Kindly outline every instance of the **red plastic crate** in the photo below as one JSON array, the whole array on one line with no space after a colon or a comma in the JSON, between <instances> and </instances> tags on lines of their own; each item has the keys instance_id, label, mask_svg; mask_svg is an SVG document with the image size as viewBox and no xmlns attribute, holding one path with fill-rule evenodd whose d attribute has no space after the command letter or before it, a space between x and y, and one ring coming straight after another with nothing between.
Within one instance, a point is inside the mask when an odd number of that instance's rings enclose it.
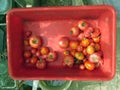
<instances>
[{"instance_id":1,"label":"red plastic crate","mask_svg":"<svg viewBox=\"0 0 120 90\"><path fill-rule=\"evenodd\" d=\"M61 7L47 7L35 8L13 9L8 12L7 17L7 38L8 58L9 75L14 79L33 80L31 79L50 80L108 80L112 79L115 74L116 66L116 13L113 7L105 5L100 5L102 6L81 6ZM81 19L85 19L89 21L88 22L94 26L99 27L101 31L101 46L104 56L104 62L103 66L93 71L81 70L72 68L72 69L67 68L63 68L61 63L63 58L62 53L61 55L62 49L60 49L58 45L58 41L61 36L66 36L70 37L68 32L71 26L72 26ZM40 70L33 68L29 68L23 65L23 34L26 30L31 31L32 31L34 35L38 35L42 36L45 42L44 44L48 46L54 48L52 49L59 52L59 55L58 60L48 65L48 68L44 69L45 70Z\"/></svg>"}]
</instances>

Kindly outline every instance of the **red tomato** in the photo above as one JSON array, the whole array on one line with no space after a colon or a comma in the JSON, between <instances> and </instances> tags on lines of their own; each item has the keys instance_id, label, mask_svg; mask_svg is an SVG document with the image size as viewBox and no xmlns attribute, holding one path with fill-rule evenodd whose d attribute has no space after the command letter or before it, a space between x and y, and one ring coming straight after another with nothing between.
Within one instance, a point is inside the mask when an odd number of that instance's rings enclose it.
<instances>
[{"instance_id":1,"label":"red tomato","mask_svg":"<svg viewBox=\"0 0 120 90\"><path fill-rule=\"evenodd\" d=\"M80 44L77 48L78 53L79 52L82 52L83 50L83 48Z\"/></svg>"},{"instance_id":2,"label":"red tomato","mask_svg":"<svg viewBox=\"0 0 120 90\"><path fill-rule=\"evenodd\" d=\"M84 70L85 68L84 64L80 64L79 67L79 69Z\"/></svg>"},{"instance_id":3,"label":"red tomato","mask_svg":"<svg viewBox=\"0 0 120 90\"><path fill-rule=\"evenodd\" d=\"M95 64L88 61L87 60L84 64L84 65L86 69L91 71L95 69Z\"/></svg>"},{"instance_id":4,"label":"red tomato","mask_svg":"<svg viewBox=\"0 0 120 90\"><path fill-rule=\"evenodd\" d=\"M67 37L64 37L60 38L59 42L59 46L64 49L67 48L68 48L69 44L69 41Z\"/></svg>"},{"instance_id":5,"label":"red tomato","mask_svg":"<svg viewBox=\"0 0 120 90\"><path fill-rule=\"evenodd\" d=\"M77 38L78 38L79 42L80 41L85 38L85 37L84 33L80 33Z\"/></svg>"},{"instance_id":6,"label":"red tomato","mask_svg":"<svg viewBox=\"0 0 120 90\"><path fill-rule=\"evenodd\" d=\"M56 60L57 56L57 54L54 50L54 52L50 52L48 55L47 59L45 59L49 62L52 62Z\"/></svg>"},{"instance_id":7,"label":"red tomato","mask_svg":"<svg viewBox=\"0 0 120 90\"><path fill-rule=\"evenodd\" d=\"M70 31L70 33L71 35L76 37L77 36L79 35L80 31L78 27L72 27Z\"/></svg>"},{"instance_id":8,"label":"red tomato","mask_svg":"<svg viewBox=\"0 0 120 90\"><path fill-rule=\"evenodd\" d=\"M46 67L46 61L42 59L41 59L37 61L36 66L38 69L45 69Z\"/></svg>"},{"instance_id":9,"label":"red tomato","mask_svg":"<svg viewBox=\"0 0 120 90\"><path fill-rule=\"evenodd\" d=\"M26 38L24 41L24 46L29 46L29 42Z\"/></svg>"},{"instance_id":10,"label":"red tomato","mask_svg":"<svg viewBox=\"0 0 120 90\"><path fill-rule=\"evenodd\" d=\"M93 33L93 28L92 27L88 27L84 32L84 36L88 38L90 38L92 31Z\"/></svg>"},{"instance_id":11,"label":"red tomato","mask_svg":"<svg viewBox=\"0 0 120 90\"><path fill-rule=\"evenodd\" d=\"M36 64L37 60L37 57L34 56L30 58L30 63L32 64Z\"/></svg>"},{"instance_id":12,"label":"red tomato","mask_svg":"<svg viewBox=\"0 0 120 90\"><path fill-rule=\"evenodd\" d=\"M80 20L78 23L78 25L79 29L83 31L87 29L89 25L88 24L85 20Z\"/></svg>"},{"instance_id":13,"label":"red tomato","mask_svg":"<svg viewBox=\"0 0 120 90\"><path fill-rule=\"evenodd\" d=\"M41 43L41 38L36 36L31 36L29 39L29 43L32 48L37 48L41 46L42 42Z\"/></svg>"},{"instance_id":14,"label":"red tomato","mask_svg":"<svg viewBox=\"0 0 120 90\"><path fill-rule=\"evenodd\" d=\"M87 55L87 52L85 47L83 50L83 54L86 55Z\"/></svg>"},{"instance_id":15,"label":"red tomato","mask_svg":"<svg viewBox=\"0 0 120 90\"><path fill-rule=\"evenodd\" d=\"M74 62L74 58L70 55L66 55L68 56L65 56L63 61L63 65L71 68L72 67L73 67Z\"/></svg>"},{"instance_id":16,"label":"red tomato","mask_svg":"<svg viewBox=\"0 0 120 90\"><path fill-rule=\"evenodd\" d=\"M79 45L78 41L74 40L72 40L72 42L71 40L69 44L71 45L69 45L71 49L77 49L78 45Z\"/></svg>"},{"instance_id":17,"label":"red tomato","mask_svg":"<svg viewBox=\"0 0 120 90\"><path fill-rule=\"evenodd\" d=\"M91 37L94 38L99 36L100 34L100 29L99 28L95 28L93 32L91 33Z\"/></svg>"},{"instance_id":18,"label":"red tomato","mask_svg":"<svg viewBox=\"0 0 120 90\"><path fill-rule=\"evenodd\" d=\"M48 55L49 51L49 48L44 46L44 48L43 46L40 50L40 53L43 55Z\"/></svg>"},{"instance_id":19,"label":"red tomato","mask_svg":"<svg viewBox=\"0 0 120 90\"><path fill-rule=\"evenodd\" d=\"M24 56L25 58L29 58L31 56L31 52L29 50L25 50L27 51L24 51Z\"/></svg>"}]
</instances>

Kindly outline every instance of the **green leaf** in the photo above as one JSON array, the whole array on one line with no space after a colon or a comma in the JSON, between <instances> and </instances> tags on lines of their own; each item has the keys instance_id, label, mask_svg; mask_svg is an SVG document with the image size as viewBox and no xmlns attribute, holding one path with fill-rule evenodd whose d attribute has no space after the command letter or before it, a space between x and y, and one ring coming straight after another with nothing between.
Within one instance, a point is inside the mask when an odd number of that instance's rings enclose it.
<instances>
[{"instance_id":1,"label":"green leaf","mask_svg":"<svg viewBox=\"0 0 120 90\"><path fill-rule=\"evenodd\" d=\"M26 7L26 3L25 0L14 0L17 4L17 6L22 8L25 7Z\"/></svg>"},{"instance_id":2,"label":"green leaf","mask_svg":"<svg viewBox=\"0 0 120 90\"><path fill-rule=\"evenodd\" d=\"M84 1L83 3L84 0L72 0L72 5L78 6L79 5L84 5Z\"/></svg>"},{"instance_id":3,"label":"green leaf","mask_svg":"<svg viewBox=\"0 0 120 90\"><path fill-rule=\"evenodd\" d=\"M0 28L0 52L4 51L3 50L3 43L4 33Z\"/></svg>"},{"instance_id":4,"label":"green leaf","mask_svg":"<svg viewBox=\"0 0 120 90\"><path fill-rule=\"evenodd\" d=\"M104 0L83 0L84 4L89 5L97 5L104 4Z\"/></svg>"}]
</instances>

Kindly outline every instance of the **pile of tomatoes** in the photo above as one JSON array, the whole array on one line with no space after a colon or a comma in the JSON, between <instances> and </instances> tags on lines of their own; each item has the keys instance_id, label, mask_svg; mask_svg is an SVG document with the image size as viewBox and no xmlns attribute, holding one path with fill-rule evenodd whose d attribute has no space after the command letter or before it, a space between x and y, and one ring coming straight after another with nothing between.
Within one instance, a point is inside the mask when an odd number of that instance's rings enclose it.
<instances>
[{"instance_id":1,"label":"pile of tomatoes","mask_svg":"<svg viewBox=\"0 0 120 90\"><path fill-rule=\"evenodd\" d=\"M23 41L24 45L24 53L23 53L25 64L29 66L35 67L39 69L45 69L47 65L47 62L50 63L56 60L57 58L57 52L55 51L50 50L48 47L43 45L44 40L43 42L42 37L34 35L33 36L31 31L26 31L24 34L24 43Z\"/></svg>"},{"instance_id":2,"label":"pile of tomatoes","mask_svg":"<svg viewBox=\"0 0 120 90\"><path fill-rule=\"evenodd\" d=\"M64 50L63 52L64 56L63 61L63 66L71 68L74 66L78 66L79 68L79 69L83 70L86 69L91 71L103 64L103 54L101 50L100 40L101 38L101 33L99 28L98 27L94 27L87 22L87 20L81 20L71 28L69 32L71 37L72 38L65 37L61 37L59 41L59 46Z\"/></svg>"}]
</instances>

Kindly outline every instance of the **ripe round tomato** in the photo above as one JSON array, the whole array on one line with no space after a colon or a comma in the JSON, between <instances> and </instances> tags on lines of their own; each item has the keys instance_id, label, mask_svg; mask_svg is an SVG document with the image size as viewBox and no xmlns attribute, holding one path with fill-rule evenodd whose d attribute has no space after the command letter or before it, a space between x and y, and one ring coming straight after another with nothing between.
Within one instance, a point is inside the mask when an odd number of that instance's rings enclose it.
<instances>
[{"instance_id":1,"label":"ripe round tomato","mask_svg":"<svg viewBox=\"0 0 120 90\"><path fill-rule=\"evenodd\" d=\"M67 48L68 48L69 44L69 41L67 37L64 37L60 38L59 42L59 46L64 49Z\"/></svg>"},{"instance_id":2,"label":"ripe round tomato","mask_svg":"<svg viewBox=\"0 0 120 90\"><path fill-rule=\"evenodd\" d=\"M62 53L65 55L70 55L70 51L66 50Z\"/></svg>"},{"instance_id":3,"label":"ripe round tomato","mask_svg":"<svg viewBox=\"0 0 120 90\"><path fill-rule=\"evenodd\" d=\"M24 51L24 56L25 58L29 58L31 56L31 52L29 50L25 50L27 51Z\"/></svg>"},{"instance_id":4,"label":"ripe round tomato","mask_svg":"<svg viewBox=\"0 0 120 90\"><path fill-rule=\"evenodd\" d=\"M95 48L93 46L89 45L86 49L87 54L93 54L95 52Z\"/></svg>"},{"instance_id":5,"label":"ripe round tomato","mask_svg":"<svg viewBox=\"0 0 120 90\"><path fill-rule=\"evenodd\" d=\"M80 44L77 48L78 53L79 52L82 52L83 50L83 48Z\"/></svg>"},{"instance_id":6,"label":"ripe round tomato","mask_svg":"<svg viewBox=\"0 0 120 90\"><path fill-rule=\"evenodd\" d=\"M45 69L46 67L46 61L42 59L41 59L37 61L36 66L38 69Z\"/></svg>"},{"instance_id":7,"label":"ripe round tomato","mask_svg":"<svg viewBox=\"0 0 120 90\"><path fill-rule=\"evenodd\" d=\"M87 52L85 47L82 52L84 55L87 55Z\"/></svg>"},{"instance_id":8,"label":"ripe round tomato","mask_svg":"<svg viewBox=\"0 0 120 90\"><path fill-rule=\"evenodd\" d=\"M43 55L48 55L49 51L49 48L44 46L44 48L43 46L40 50L40 53Z\"/></svg>"},{"instance_id":9,"label":"ripe round tomato","mask_svg":"<svg viewBox=\"0 0 120 90\"><path fill-rule=\"evenodd\" d=\"M41 46L42 42L41 43L41 38L36 36L31 36L29 39L29 43L32 48L37 48Z\"/></svg>"},{"instance_id":10,"label":"ripe round tomato","mask_svg":"<svg viewBox=\"0 0 120 90\"><path fill-rule=\"evenodd\" d=\"M50 52L48 55L47 59L45 59L49 62L52 62L56 60L57 56L57 54L54 50L54 52Z\"/></svg>"},{"instance_id":11,"label":"ripe round tomato","mask_svg":"<svg viewBox=\"0 0 120 90\"><path fill-rule=\"evenodd\" d=\"M91 36L92 31L93 33L93 28L92 27L88 27L84 32L84 36L88 38L92 37Z\"/></svg>"},{"instance_id":12,"label":"ripe round tomato","mask_svg":"<svg viewBox=\"0 0 120 90\"><path fill-rule=\"evenodd\" d=\"M34 56L30 58L30 63L32 64L36 64L37 60L37 57Z\"/></svg>"},{"instance_id":13,"label":"ripe round tomato","mask_svg":"<svg viewBox=\"0 0 120 90\"><path fill-rule=\"evenodd\" d=\"M84 64L80 64L79 67L80 70L84 70L85 68Z\"/></svg>"},{"instance_id":14,"label":"ripe round tomato","mask_svg":"<svg viewBox=\"0 0 120 90\"><path fill-rule=\"evenodd\" d=\"M99 43L100 41L100 36L92 38L95 43Z\"/></svg>"},{"instance_id":15,"label":"ripe round tomato","mask_svg":"<svg viewBox=\"0 0 120 90\"><path fill-rule=\"evenodd\" d=\"M77 49L78 45L79 45L78 41L74 40L72 40L72 42L71 40L69 44L71 45L69 45L71 49Z\"/></svg>"},{"instance_id":16,"label":"ripe round tomato","mask_svg":"<svg viewBox=\"0 0 120 90\"><path fill-rule=\"evenodd\" d=\"M90 44L90 40L86 38L82 39L82 40L80 44L82 45L80 46L86 47Z\"/></svg>"},{"instance_id":17,"label":"ripe round tomato","mask_svg":"<svg viewBox=\"0 0 120 90\"><path fill-rule=\"evenodd\" d=\"M83 31L87 29L89 25L88 24L85 20L80 20L78 23L78 27L81 28L79 29Z\"/></svg>"},{"instance_id":18,"label":"ripe round tomato","mask_svg":"<svg viewBox=\"0 0 120 90\"><path fill-rule=\"evenodd\" d=\"M100 48L100 44L96 43L94 47L95 47L95 51L99 51L101 47Z\"/></svg>"},{"instance_id":19,"label":"ripe round tomato","mask_svg":"<svg viewBox=\"0 0 120 90\"><path fill-rule=\"evenodd\" d=\"M80 31L78 27L72 27L70 31L70 33L71 35L76 37L77 36L79 35Z\"/></svg>"},{"instance_id":20,"label":"ripe round tomato","mask_svg":"<svg viewBox=\"0 0 120 90\"><path fill-rule=\"evenodd\" d=\"M84 54L81 52L76 52L75 54L75 58L78 60L83 60L84 58Z\"/></svg>"},{"instance_id":21,"label":"ripe round tomato","mask_svg":"<svg viewBox=\"0 0 120 90\"><path fill-rule=\"evenodd\" d=\"M85 37L84 33L80 33L77 38L78 38L79 42L80 41L85 38Z\"/></svg>"},{"instance_id":22,"label":"ripe round tomato","mask_svg":"<svg viewBox=\"0 0 120 90\"><path fill-rule=\"evenodd\" d=\"M91 71L95 69L95 64L88 61L87 60L84 64L84 65L86 69Z\"/></svg>"},{"instance_id":23,"label":"ripe round tomato","mask_svg":"<svg viewBox=\"0 0 120 90\"><path fill-rule=\"evenodd\" d=\"M74 58L70 55L68 55L64 57L63 61L63 65L66 66L70 67L71 68L72 67L74 63Z\"/></svg>"}]
</instances>

